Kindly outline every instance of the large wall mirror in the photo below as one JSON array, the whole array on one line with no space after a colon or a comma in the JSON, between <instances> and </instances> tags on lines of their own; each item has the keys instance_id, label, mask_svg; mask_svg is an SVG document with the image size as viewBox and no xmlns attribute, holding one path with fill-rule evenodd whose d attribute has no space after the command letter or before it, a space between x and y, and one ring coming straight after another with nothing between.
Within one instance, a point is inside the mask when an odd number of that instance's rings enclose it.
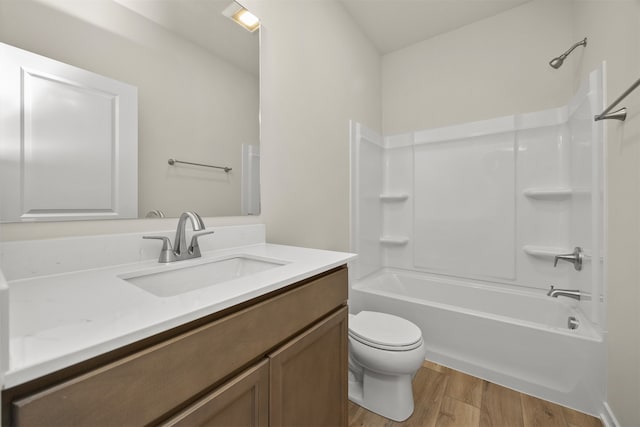
<instances>
[{"instance_id":1,"label":"large wall mirror","mask_svg":"<svg viewBox=\"0 0 640 427\"><path fill-rule=\"evenodd\" d=\"M138 217L176 216L187 209L204 216L256 215L259 210L259 31L249 32L222 14L232 0L2 0L0 4L0 42L135 86L138 92ZM195 165L189 163L224 167L228 170ZM178 160L171 166L169 159Z\"/></svg>"}]
</instances>

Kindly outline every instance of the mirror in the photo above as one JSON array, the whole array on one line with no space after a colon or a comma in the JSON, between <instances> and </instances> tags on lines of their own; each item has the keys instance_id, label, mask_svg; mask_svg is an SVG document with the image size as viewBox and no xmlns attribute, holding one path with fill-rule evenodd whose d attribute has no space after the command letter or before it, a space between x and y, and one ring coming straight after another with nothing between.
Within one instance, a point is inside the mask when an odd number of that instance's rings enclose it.
<instances>
[{"instance_id":1,"label":"mirror","mask_svg":"<svg viewBox=\"0 0 640 427\"><path fill-rule=\"evenodd\" d=\"M193 210L204 216L233 216L259 213L259 30L251 33L221 14L232 0L202 0L188 1L162 0L22 0L0 2L0 42L4 43L135 86L138 90L138 217L168 216L175 217L185 210ZM229 170L193 165L188 163L218 166ZM186 162L169 165L169 159Z\"/></svg>"}]
</instances>

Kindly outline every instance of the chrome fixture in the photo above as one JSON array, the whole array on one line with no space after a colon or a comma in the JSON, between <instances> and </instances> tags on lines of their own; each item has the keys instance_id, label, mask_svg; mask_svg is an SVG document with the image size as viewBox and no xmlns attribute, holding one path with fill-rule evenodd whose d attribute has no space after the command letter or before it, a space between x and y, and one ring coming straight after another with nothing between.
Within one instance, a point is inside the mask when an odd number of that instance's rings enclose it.
<instances>
[{"instance_id":1,"label":"chrome fixture","mask_svg":"<svg viewBox=\"0 0 640 427\"><path fill-rule=\"evenodd\" d=\"M585 37L582 41L575 43L571 48L561 55L557 57L552 59L549 63L549 65L555 69L557 69L561 67L563 63L566 58L573 50L579 46L587 46L587 38Z\"/></svg>"},{"instance_id":2,"label":"chrome fixture","mask_svg":"<svg viewBox=\"0 0 640 427\"><path fill-rule=\"evenodd\" d=\"M583 259L584 258L582 249L579 247L575 247L574 252L570 254L566 254L556 255L554 259L554 267L556 267L559 260L563 260L572 263L574 266L575 270L579 271L582 269Z\"/></svg>"},{"instance_id":3,"label":"chrome fixture","mask_svg":"<svg viewBox=\"0 0 640 427\"><path fill-rule=\"evenodd\" d=\"M624 107L615 111L611 112L610 111L617 106L620 102L640 85L640 78L635 82L624 92L608 107L600 114L593 117L595 121L610 119L613 119L623 121L626 119L626 107Z\"/></svg>"},{"instance_id":4,"label":"chrome fixture","mask_svg":"<svg viewBox=\"0 0 640 427\"><path fill-rule=\"evenodd\" d=\"M573 330L578 329L579 325L579 321L576 317L572 316L570 316L568 317L568 321L567 323L568 329Z\"/></svg>"},{"instance_id":5,"label":"chrome fixture","mask_svg":"<svg viewBox=\"0 0 640 427\"><path fill-rule=\"evenodd\" d=\"M163 211L155 209L150 211L146 214L145 218L163 218L165 217L165 213L164 215Z\"/></svg>"},{"instance_id":6,"label":"chrome fixture","mask_svg":"<svg viewBox=\"0 0 640 427\"><path fill-rule=\"evenodd\" d=\"M178 160L171 158L169 159L168 160L168 164L172 166L178 163L197 166L206 167L210 168L223 169L225 173L229 173L232 169L231 167L223 166L217 166L199 163L184 161Z\"/></svg>"},{"instance_id":7,"label":"chrome fixture","mask_svg":"<svg viewBox=\"0 0 640 427\"><path fill-rule=\"evenodd\" d=\"M625 121L626 119L627 114L626 107L624 107L610 113L604 112L600 115L594 116L594 121L606 120L610 119L622 121Z\"/></svg>"},{"instance_id":8,"label":"chrome fixture","mask_svg":"<svg viewBox=\"0 0 640 427\"><path fill-rule=\"evenodd\" d=\"M161 263L167 263L182 260L200 257L201 253L198 242L200 236L214 233L214 231L207 231L193 234L191 241L188 247L186 241L186 224L188 219L191 223L194 231L200 231L205 229L204 223L199 215L194 212L183 212L180 217L177 228L173 248L169 238L164 236L143 236L143 239L155 239L162 240L163 244L158 262Z\"/></svg>"},{"instance_id":9,"label":"chrome fixture","mask_svg":"<svg viewBox=\"0 0 640 427\"><path fill-rule=\"evenodd\" d=\"M551 297L556 298L559 296L563 296L579 300L581 299L582 293L578 290L556 289L552 284L547 294L547 296Z\"/></svg>"}]
</instances>

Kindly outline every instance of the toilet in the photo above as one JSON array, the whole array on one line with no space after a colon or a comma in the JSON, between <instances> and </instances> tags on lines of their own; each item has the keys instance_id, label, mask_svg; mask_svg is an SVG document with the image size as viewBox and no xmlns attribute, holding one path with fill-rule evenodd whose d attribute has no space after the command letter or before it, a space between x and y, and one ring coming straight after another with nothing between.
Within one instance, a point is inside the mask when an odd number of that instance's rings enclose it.
<instances>
[{"instance_id":1,"label":"toilet","mask_svg":"<svg viewBox=\"0 0 640 427\"><path fill-rule=\"evenodd\" d=\"M424 361L426 352L420 329L410 321L390 314L370 311L362 311L357 314L349 314L349 385L348 394L351 401L373 412L395 421L404 421L413 413L414 407L412 384L413 377Z\"/></svg>"}]
</instances>

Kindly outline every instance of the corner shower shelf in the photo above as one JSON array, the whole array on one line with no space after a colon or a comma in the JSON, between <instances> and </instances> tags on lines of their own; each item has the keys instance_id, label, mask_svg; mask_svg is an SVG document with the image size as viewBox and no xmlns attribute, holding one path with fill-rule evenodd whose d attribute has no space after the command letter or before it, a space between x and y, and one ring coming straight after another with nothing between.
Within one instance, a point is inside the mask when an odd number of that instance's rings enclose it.
<instances>
[{"instance_id":1,"label":"corner shower shelf","mask_svg":"<svg viewBox=\"0 0 640 427\"><path fill-rule=\"evenodd\" d=\"M409 240L409 238L404 236L383 236L378 240L383 244L393 246L403 246L408 244Z\"/></svg>"},{"instance_id":2,"label":"corner shower shelf","mask_svg":"<svg viewBox=\"0 0 640 427\"><path fill-rule=\"evenodd\" d=\"M380 195L380 200L384 202L395 202L404 201L408 199L409 195L406 193L384 193Z\"/></svg>"},{"instance_id":3,"label":"corner shower shelf","mask_svg":"<svg viewBox=\"0 0 640 427\"><path fill-rule=\"evenodd\" d=\"M522 192L526 197L534 199L551 200L560 200L565 199L569 197L573 194L573 189L564 187L566 188L532 188L526 189Z\"/></svg>"},{"instance_id":4,"label":"corner shower shelf","mask_svg":"<svg viewBox=\"0 0 640 427\"><path fill-rule=\"evenodd\" d=\"M546 188L529 188L524 190L523 193L528 198L540 200L565 200L573 195L588 194L590 193L589 189L583 188L559 187L550 187Z\"/></svg>"},{"instance_id":5,"label":"corner shower shelf","mask_svg":"<svg viewBox=\"0 0 640 427\"><path fill-rule=\"evenodd\" d=\"M559 254L569 253L573 250L567 248L553 247L549 247L530 245L523 246L523 250L526 254L534 257L543 258L553 258Z\"/></svg>"},{"instance_id":6,"label":"corner shower shelf","mask_svg":"<svg viewBox=\"0 0 640 427\"><path fill-rule=\"evenodd\" d=\"M553 259L556 255L560 254L564 254L571 253L572 249L567 248L553 247L548 247L529 245L523 246L523 251L528 255L535 257L542 258L546 258ZM593 254L588 250L583 251L584 263L593 258ZM601 255L599 258L600 262L604 262L604 256Z\"/></svg>"}]
</instances>

